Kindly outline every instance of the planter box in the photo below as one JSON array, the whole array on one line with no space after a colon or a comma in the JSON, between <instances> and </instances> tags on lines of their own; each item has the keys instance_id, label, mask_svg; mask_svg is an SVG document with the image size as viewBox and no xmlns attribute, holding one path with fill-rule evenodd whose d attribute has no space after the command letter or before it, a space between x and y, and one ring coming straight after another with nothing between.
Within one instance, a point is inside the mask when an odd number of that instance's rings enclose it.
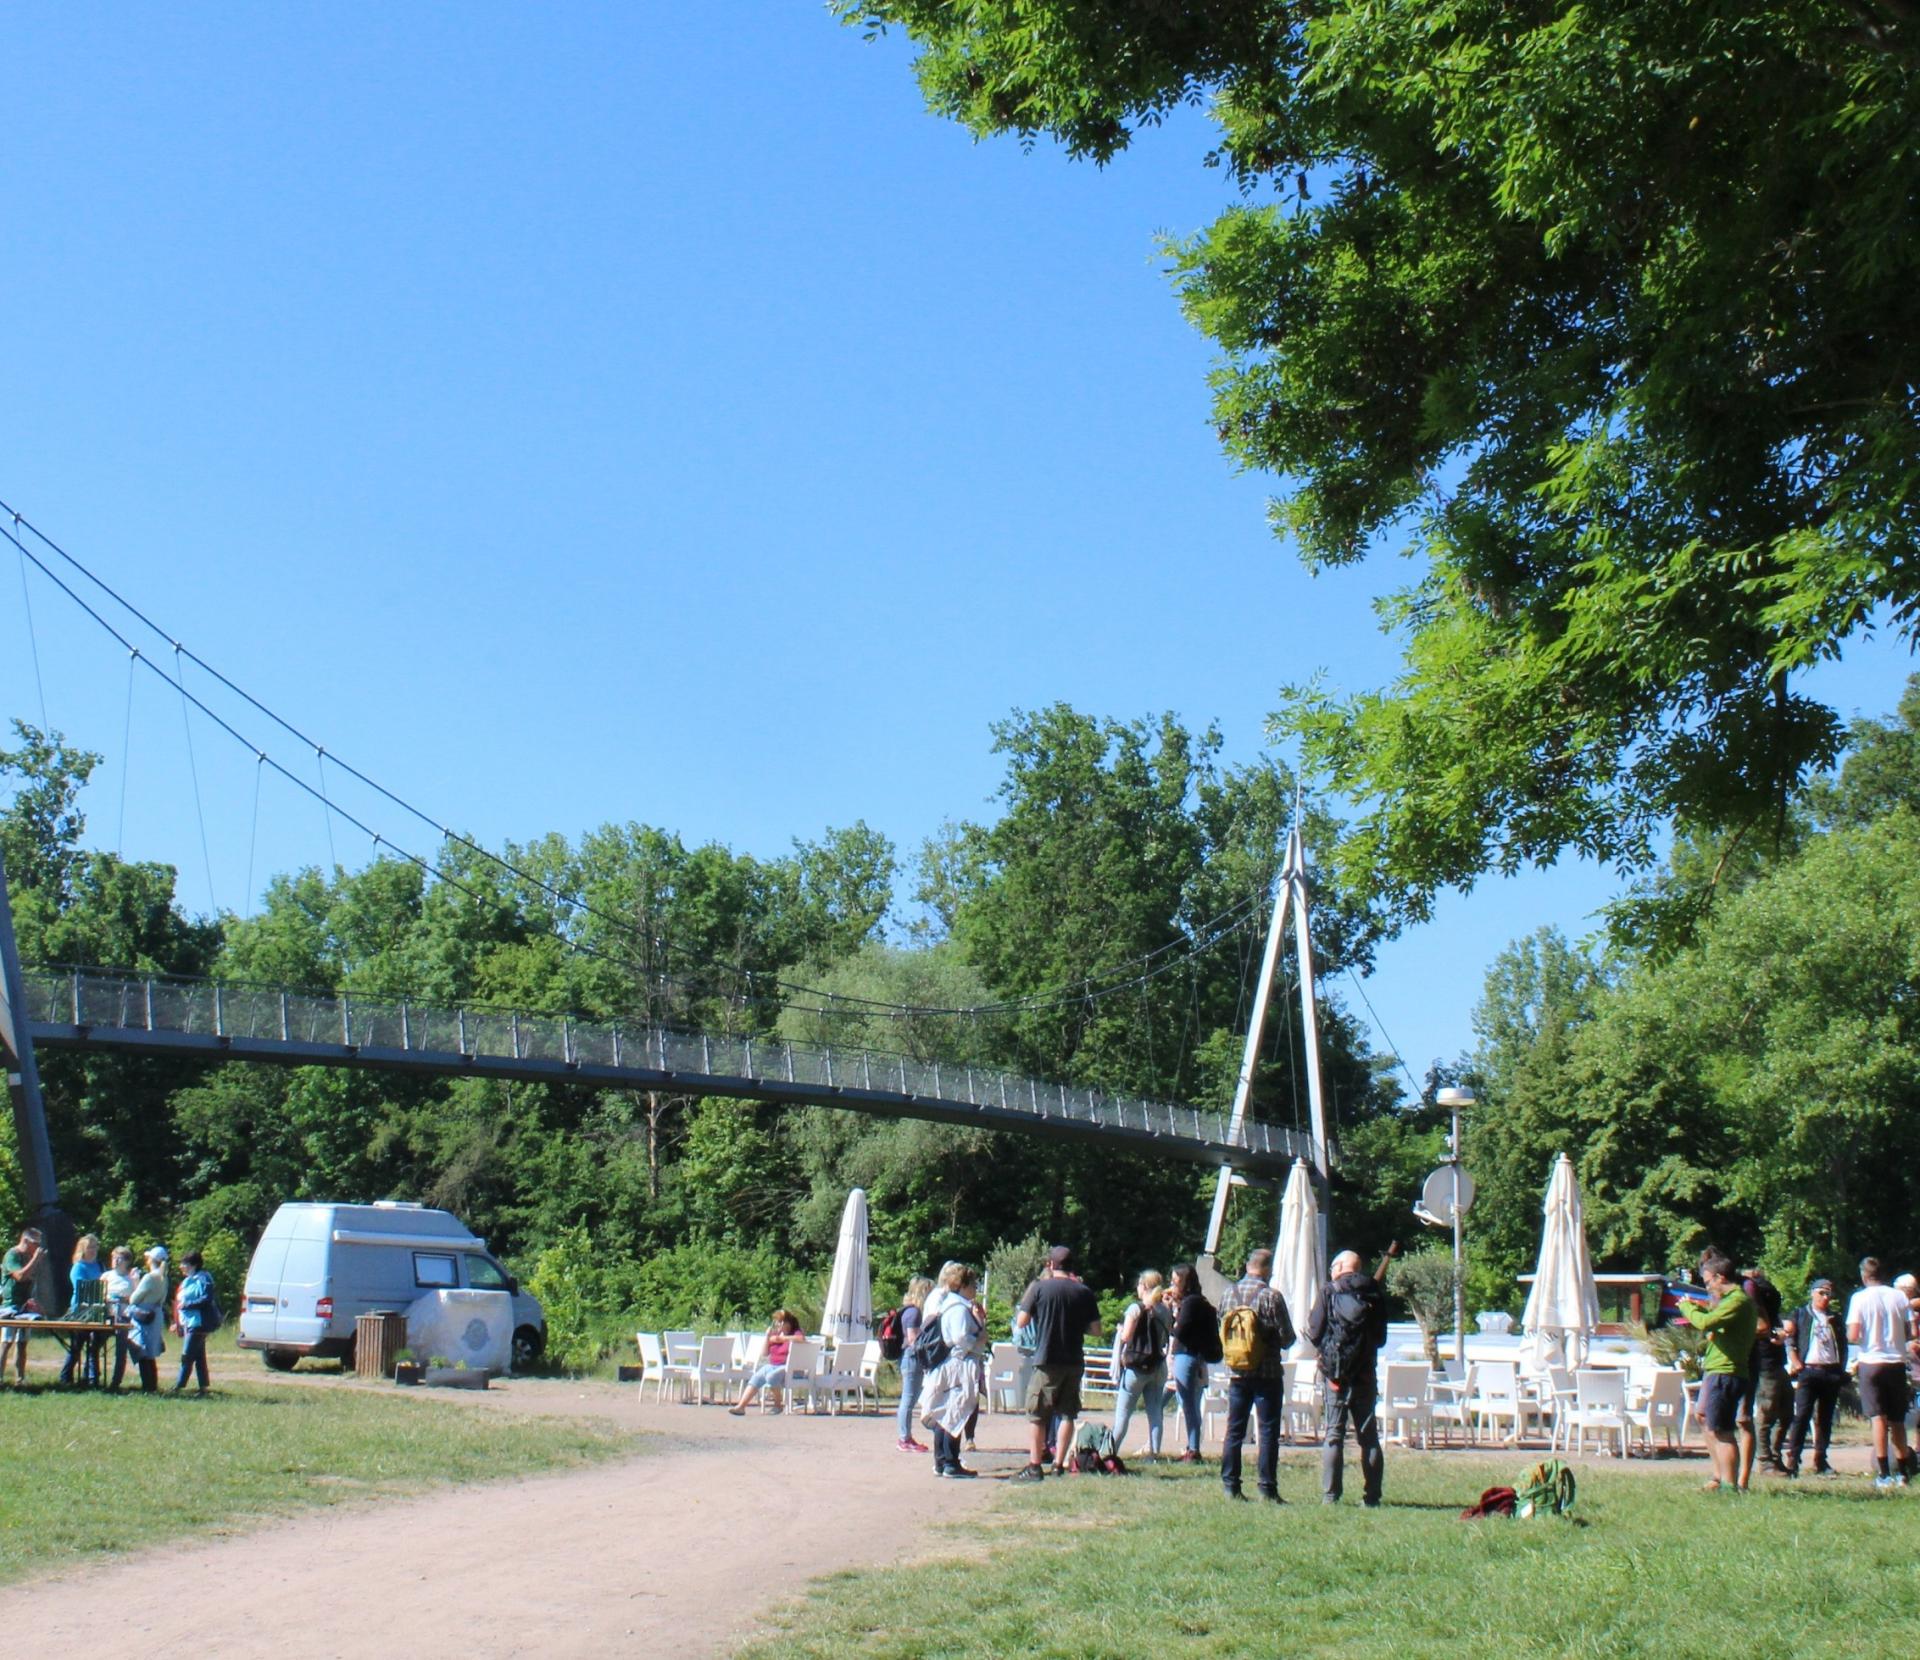
<instances>
[{"instance_id":1,"label":"planter box","mask_svg":"<svg viewBox=\"0 0 1920 1660\"><path fill-rule=\"evenodd\" d=\"M642 1379L645 1367L621 1364L617 1368L617 1381L622 1384L637 1383Z\"/></svg>"},{"instance_id":2,"label":"planter box","mask_svg":"<svg viewBox=\"0 0 1920 1660\"><path fill-rule=\"evenodd\" d=\"M484 1390L489 1387L489 1374L483 1370L449 1367L427 1367L423 1381L427 1386L465 1389Z\"/></svg>"},{"instance_id":3,"label":"planter box","mask_svg":"<svg viewBox=\"0 0 1920 1660\"><path fill-rule=\"evenodd\" d=\"M402 1362L395 1365L393 1373L393 1380L396 1385L407 1386L419 1386L422 1382L427 1368L418 1363L412 1362Z\"/></svg>"}]
</instances>

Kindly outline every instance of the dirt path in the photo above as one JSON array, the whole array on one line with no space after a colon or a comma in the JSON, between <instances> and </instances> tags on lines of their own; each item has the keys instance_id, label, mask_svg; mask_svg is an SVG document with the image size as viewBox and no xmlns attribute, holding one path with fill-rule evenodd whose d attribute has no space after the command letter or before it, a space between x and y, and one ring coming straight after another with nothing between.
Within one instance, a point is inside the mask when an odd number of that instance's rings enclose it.
<instances>
[{"instance_id":1,"label":"dirt path","mask_svg":"<svg viewBox=\"0 0 1920 1660\"><path fill-rule=\"evenodd\" d=\"M0 1594L0 1626L32 1637L33 1650L112 1656L175 1653L282 1660L357 1660L382 1651L434 1660L672 1654L679 1660L727 1652L767 1614L823 1573L911 1558L926 1547L932 1526L976 1511L996 1482L935 1482L926 1457L894 1450L892 1417L730 1417L718 1407L640 1404L633 1388L526 1380L454 1404L444 1397L421 1401L420 1409L594 1417L663 1435L643 1456L588 1470L307 1515L209 1546L147 1552L113 1569L111 1598L102 1605L99 1567ZM1019 1419L1004 1416L983 1423L979 1467L997 1473L1017 1468Z\"/></svg>"}]
</instances>

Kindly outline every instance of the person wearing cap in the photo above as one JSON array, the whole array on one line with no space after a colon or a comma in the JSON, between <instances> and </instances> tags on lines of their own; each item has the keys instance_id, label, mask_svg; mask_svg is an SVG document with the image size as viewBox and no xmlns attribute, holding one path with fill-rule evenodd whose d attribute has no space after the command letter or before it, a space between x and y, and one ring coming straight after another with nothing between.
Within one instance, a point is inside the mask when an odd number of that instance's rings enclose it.
<instances>
[{"instance_id":1,"label":"person wearing cap","mask_svg":"<svg viewBox=\"0 0 1920 1660\"><path fill-rule=\"evenodd\" d=\"M1027 1288L1015 1316L1016 1330L1034 1327L1036 1342L1025 1402L1030 1422L1030 1456L1028 1464L1011 1479L1017 1482L1037 1482L1044 1477L1050 1430L1058 1423L1053 1451L1055 1472L1063 1474L1081 1404L1085 1338L1101 1332L1098 1298L1074 1274L1071 1248L1058 1244L1049 1251L1046 1270Z\"/></svg>"},{"instance_id":2,"label":"person wearing cap","mask_svg":"<svg viewBox=\"0 0 1920 1660\"><path fill-rule=\"evenodd\" d=\"M146 1253L146 1272L141 1276L127 1301L132 1324L128 1340L140 1373L142 1393L158 1393L158 1362L165 1349L165 1339L169 1254L164 1245L155 1244Z\"/></svg>"},{"instance_id":3,"label":"person wearing cap","mask_svg":"<svg viewBox=\"0 0 1920 1660\"><path fill-rule=\"evenodd\" d=\"M1813 1281L1806 1304L1794 1310L1785 1323L1788 1371L1795 1390L1795 1407L1784 1455L1784 1472L1789 1479L1797 1479L1809 1422L1814 1428L1813 1474L1834 1476L1827 1457L1837 1402L1846 1380L1846 1336L1835 1304L1834 1282L1822 1277Z\"/></svg>"},{"instance_id":4,"label":"person wearing cap","mask_svg":"<svg viewBox=\"0 0 1920 1660\"><path fill-rule=\"evenodd\" d=\"M40 1230L29 1227L21 1231L17 1245L0 1258L0 1379L4 1378L6 1361L10 1352L14 1358L16 1382L24 1382L25 1376L29 1327L25 1325L7 1326L4 1322L5 1315L30 1313L35 1276L45 1254Z\"/></svg>"}]
</instances>

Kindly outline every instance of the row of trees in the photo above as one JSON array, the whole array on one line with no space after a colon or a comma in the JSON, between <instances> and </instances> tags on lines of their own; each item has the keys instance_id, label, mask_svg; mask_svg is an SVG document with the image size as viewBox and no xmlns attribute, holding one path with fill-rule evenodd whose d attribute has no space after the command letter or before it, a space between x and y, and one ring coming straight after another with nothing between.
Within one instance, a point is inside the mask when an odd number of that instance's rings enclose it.
<instances>
[{"instance_id":1,"label":"row of trees","mask_svg":"<svg viewBox=\"0 0 1920 1660\"><path fill-rule=\"evenodd\" d=\"M1120 724L1057 708L1011 717L995 734L1007 764L997 819L949 827L921 852L901 922L893 849L857 824L769 861L630 825L505 850L504 864L453 843L437 880L400 861L274 878L255 916L188 919L174 903L172 872L85 849L82 795L95 761L28 727L0 765L14 789L0 831L28 958L746 1030L1000 1065L1162 1097L1223 1105L1233 1089L1265 894L1293 792L1277 768L1220 768L1217 737L1164 720ZM1434 1087L1464 1079L1480 1092L1466 1153L1482 1189L1472 1222L1473 1302L1510 1309L1538 1244L1538 1206L1553 1154L1575 1155L1599 1263L1659 1271L1714 1239L1792 1287L1867 1252L1920 1261L1920 1177L1906 1153L1920 1090L1920 680L1891 721L1859 723L1844 767L1801 796L1772 844L1682 839L1664 874L1625 901L1693 919L1685 945L1622 934L1579 946L1548 929L1514 944L1490 970L1473 1054L1432 1072L1422 1098L1406 1102L1337 1005L1322 1020L1339 1156L1330 1202L1339 1238L1371 1252L1405 1229L1411 1195L1444 1146ZM847 1188L869 1190L877 1274L892 1283L947 1256L1011 1262L1037 1237L1079 1240L1102 1285L1196 1250L1210 1174L1193 1166L936 1125L718 1100L233 1065L216 1068L67 1053L42 1058L68 1207L115 1239L154 1234L209 1248L230 1275L282 1199L407 1197L453 1208L531 1273L578 1356L645 1316L678 1322L816 1298ZM1365 910L1323 891L1316 915L1324 969L1366 964L1376 925ZM1295 1123L1301 1094L1297 1029L1276 1017L1254 1110ZM1273 1207L1245 1195L1233 1210L1227 1257L1272 1234ZM1184 954L1212 917L1247 915L1216 950ZM1308 840L1324 850L1340 827L1316 816Z\"/></svg>"},{"instance_id":2,"label":"row of trees","mask_svg":"<svg viewBox=\"0 0 1920 1660\"><path fill-rule=\"evenodd\" d=\"M1292 781L1273 767L1222 768L1219 737L1169 719L1108 722L1057 707L1010 717L994 733L1007 767L996 819L950 826L922 852L907 888L887 840L858 824L768 860L632 824L506 848L498 860L455 840L440 850L437 878L402 860L274 877L256 914L190 920L178 910L171 870L86 849L83 792L97 760L27 726L0 765L14 792L0 824L23 954L32 962L104 965L323 989L864 1044L928 1059L988 1062L1157 1097L1223 1104L1232 1091L1266 892L1293 803ZM1198 1248L1208 1175L1192 1165L926 1124L712 1099L233 1065L215 1068L70 1053L42 1057L58 1166L69 1211L116 1238L153 1234L213 1248L230 1273L283 1199L407 1197L452 1208L528 1270L583 1347L643 1316L676 1321L815 1296L848 1187L872 1197L874 1262L883 1281L1040 1234L1080 1241L1098 1277L1115 1282ZM1350 1127L1390 1116L1391 1096L1351 1022L1334 1009L1324 1024L1332 1099ZM1297 1031L1279 1026L1254 1110L1291 1123L1298 1117ZM1332 902L1321 913L1327 966L1367 961L1368 917ZM1272 1229L1270 1206L1237 1209L1235 1249ZM1221 915L1241 919L1212 950L1189 952ZM1316 817L1309 838L1323 846L1335 827Z\"/></svg>"}]
</instances>

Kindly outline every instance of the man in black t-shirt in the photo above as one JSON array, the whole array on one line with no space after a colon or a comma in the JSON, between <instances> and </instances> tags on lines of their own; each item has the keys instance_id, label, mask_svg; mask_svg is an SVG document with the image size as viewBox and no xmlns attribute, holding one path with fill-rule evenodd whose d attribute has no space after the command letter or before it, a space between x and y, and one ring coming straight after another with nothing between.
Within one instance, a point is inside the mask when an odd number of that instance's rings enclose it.
<instances>
[{"instance_id":1,"label":"man in black t-shirt","mask_svg":"<svg viewBox=\"0 0 1920 1660\"><path fill-rule=\"evenodd\" d=\"M1764 1469L1785 1474L1782 1450L1793 1413L1793 1392L1787 1377L1781 1295L1764 1274L1757 1271L1744 1278L1742 1287L1758 1314L1755 1343L1749 1358L1749 1374L1738 1415L1739 1487L1747 1490L1756 1458Z\"/></svg>"},{"instance_id":2,"label":"man in black t-shirt","mask_svg":"<svg viewBox=\"0 0 1920 1660\"><path fill-rule=\"evenodd\" d=\"M1101 1333L1098 1299L1073 1273L1071 1248L1061 1245L1052 1247L1045 1272L1027 1288L1015 1316L1015 1330L1033 1326L1037 1338L1025 1401L1030 1421L1030 1462L1011 1479L1022 1483L1043 1480L1050 1431L1057 1418L1060 1426L1054 1453L1056 1473L1062 1473L1071 1448L1075 1420L1079 1414L1085 1337Z\"/></svg>"}]
</instances>

